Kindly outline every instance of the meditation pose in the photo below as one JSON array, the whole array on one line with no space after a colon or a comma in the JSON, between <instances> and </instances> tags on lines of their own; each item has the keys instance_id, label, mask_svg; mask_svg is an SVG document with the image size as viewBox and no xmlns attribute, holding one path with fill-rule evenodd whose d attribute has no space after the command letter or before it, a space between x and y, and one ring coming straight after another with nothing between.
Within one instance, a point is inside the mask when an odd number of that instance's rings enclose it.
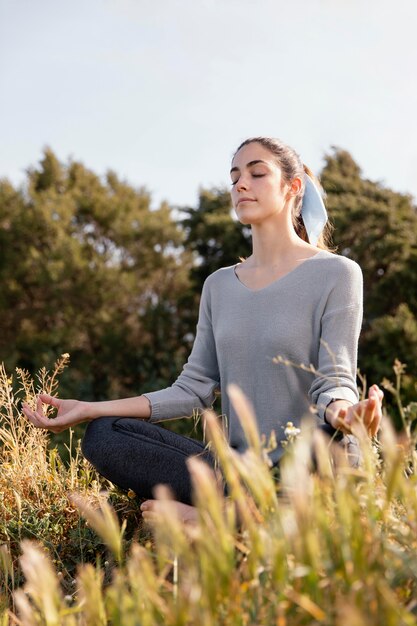
<instances>
[{"instance_id":1,"label":"meditation pose","mask_svg":"<svg viewBox=\"0 0 417 626\"><path fill-rule=\"evenodd\" d=\"M159 502L155 498L154 486L164 484L170 487L179 516L186 521L196 518L186 458L197 455L214 468L216 459L204 443L172 432L158 424L165 420L190 416L196 411L211 407L219 389L229 445L238 452L243 452L247 446L241 425L227 392L230 383L239 386L252 404L260 433L268 440L273 430L278 442L283 439L285 426L289 420L297 427L304 416L315 411L318 428L339 429L347 446L354 441L349 426L359 417L370 436L375 435L380 425L383 393L377 385L370 386L367 399L360 401L356 382L357 350L362 320L362 272L357 262L329 251L326 242L327 216L317 181L294 150L278 139L258 137L243 141L233 156L230 173L232 203L238 220L252 229L252 254L234 265L216 270L206 279L202 290L196 334L191 353L179 376L171 386L136 397L100 402L63 400L41 393L35 410L24 404L23 412L35 426L57 432L84 421L89 421L82 445L83 453L102 475L123 489L130 489L146 501L141 506L145 521L151 521L157 515ZM272 465L278 465L285 448L279 444L269 454ZM57 407L57 416L50 420L44 413L43 404Z\"/></svg>"}]
</instances>

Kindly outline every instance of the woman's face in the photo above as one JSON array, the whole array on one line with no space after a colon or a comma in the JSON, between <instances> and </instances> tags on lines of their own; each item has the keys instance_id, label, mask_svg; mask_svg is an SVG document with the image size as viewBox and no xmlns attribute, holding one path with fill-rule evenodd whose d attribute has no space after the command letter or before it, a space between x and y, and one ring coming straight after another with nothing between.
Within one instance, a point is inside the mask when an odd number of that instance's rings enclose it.
<instances>
[{"instance_id":1,"label":"woman's face","mask_svg":"<svg viewBox=\"0 0 417 626\"><path fill-rule=\"evenodd\" d=\"M282 172L273 155L259 143L253 142L242 147L233 158L231 172L232 188L231 193L233 206L240 222L244 224L258 224L266 219L270 219L283 212L285 203L288 198L289 185L283 183Z\"/></svg>"}]
</instances>

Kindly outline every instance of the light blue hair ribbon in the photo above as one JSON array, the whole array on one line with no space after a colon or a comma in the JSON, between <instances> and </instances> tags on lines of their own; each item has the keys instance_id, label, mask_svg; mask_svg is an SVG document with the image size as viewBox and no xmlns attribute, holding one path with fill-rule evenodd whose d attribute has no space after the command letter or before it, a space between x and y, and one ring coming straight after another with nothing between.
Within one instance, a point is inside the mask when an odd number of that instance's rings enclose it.
<instances>
[{"instance_id":1,"label":"light blue hair ribbon","mask_svg":"<svg viewBox=\"0 0 417 626\"><path fill-rule=\"evenodd\" d=\"M321 195L316 185L307 173L305 173L305 188L301 210L301 215L306 229L310 244L315 246L324 227L328 218L326 209Z\"/></svg>"}]
</instances>

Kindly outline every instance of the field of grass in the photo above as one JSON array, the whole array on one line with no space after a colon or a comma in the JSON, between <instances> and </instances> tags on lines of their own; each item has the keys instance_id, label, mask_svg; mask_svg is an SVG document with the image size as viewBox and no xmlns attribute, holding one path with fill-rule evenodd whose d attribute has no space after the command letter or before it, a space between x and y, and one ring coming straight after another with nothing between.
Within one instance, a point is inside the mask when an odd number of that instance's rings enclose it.
<instances>
[{"instance_id":1,"label":"field of grass","mask_svg":"<svg viewBox=\"0 0 417 626\"><path fill-rule=\"evenodd\" d=\"M306 421L296 438L290 432L286 455L278 481L269 468L264 446L243 395L235 388L232 395L250 446L245 455L237 455L227 446L217 418L210 411L205 414L206 431L231 489L228 499L219 492L213 472L197 458L189 460L199 517L198 524L182 524L173 513L168 492L161 486L158 496L164 504L162 513L152 529L143 525L136 494L123 494L101 478L82 457L78 441L70 440L67 462L63 462L57 449L48 445L49 435L31 426L20 414L20 399L31 401L40 390L56 394L59 375L68 360L63 356L52 373L42 370L35 381L19 370L13 381L3 367L0 371L0 625L90 626L119 625L128 626L185 625L282 626L320 625L355 626L417 626L417 455L413 425L417 418L417 403L401 407L401 378L404 366L397 362L394 368L395 382L383 384L397 399L404 426L400 438L385 417L377 441L361 437L363 464L359 470L351 468L344 457ZM314 473L311 467L311 448L315 449L318 467Z\"/></svg>"}]
</instances>

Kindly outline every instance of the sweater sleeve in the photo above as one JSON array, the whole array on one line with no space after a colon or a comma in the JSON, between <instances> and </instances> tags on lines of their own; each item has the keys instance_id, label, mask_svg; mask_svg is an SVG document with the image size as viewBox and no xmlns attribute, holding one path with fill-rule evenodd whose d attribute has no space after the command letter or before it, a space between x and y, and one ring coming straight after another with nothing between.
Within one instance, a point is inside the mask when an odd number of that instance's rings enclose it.
<instances>
[{"instance_id":1,"label":"sweater sleeve","mask_svg":"<svg viewBox=\"0 0 417 626\"><path fill-rule=\"evenodd\" d=\"M323 419L326 407L333 399L344 399L354 404L360 400L356 382L358 343L363 317L363 279L362 272L358 264L350 260L346 260L342 274L330 292L321 321L321 331L318 361L318 373L312 384L309 392L312 401L317 407L319 417Z\"/></svg>"},{"instance_id":2,"label":"sweater sleeve","mask_svg":"<svg viewBox=\"0 0 417 626\"><path fill-rule=\"evenodd\" d=\"M212 323L209 287L206 279L203 286L200 304L196 335L191 353L181 373L172 385L164 389L143 394L149 401L151 405L151 414L149 421L154 422L181 417L190 416L195 409L201 409L209 407L213 404L215 397L215 391L219 386L219 372Z\"/></svg>"}]
</instances>

